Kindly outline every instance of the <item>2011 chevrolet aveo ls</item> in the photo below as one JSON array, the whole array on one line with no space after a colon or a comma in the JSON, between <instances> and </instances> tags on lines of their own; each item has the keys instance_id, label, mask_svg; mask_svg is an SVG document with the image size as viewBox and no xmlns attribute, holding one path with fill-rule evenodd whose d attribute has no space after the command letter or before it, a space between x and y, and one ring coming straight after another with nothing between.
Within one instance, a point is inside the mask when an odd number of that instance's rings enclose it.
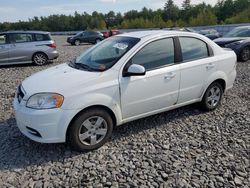
<instances>
[{"instance_id":1,"label":"2011 chevrolet aveo ls","mask_svg":"<svg viewBox=\"0 0 250 188\"><path fill-rule=\"evenodd\" d=\"M124 34L109 38L90 48L72 62L53 67L35 74L24 80L18 88L14 103L14 107L17 124L22 133L34 141L49 143L69 142L74 147L79 150L90 150L95 149L103 145L111 135L113 127L134 120L193 103L200 102L205 109L213 111L220 103L224 92L233 86L236 75L236 56L234 52L220 47L204 36L193 33L170 31L145 31Z\"/></svg>"}]
</instances>

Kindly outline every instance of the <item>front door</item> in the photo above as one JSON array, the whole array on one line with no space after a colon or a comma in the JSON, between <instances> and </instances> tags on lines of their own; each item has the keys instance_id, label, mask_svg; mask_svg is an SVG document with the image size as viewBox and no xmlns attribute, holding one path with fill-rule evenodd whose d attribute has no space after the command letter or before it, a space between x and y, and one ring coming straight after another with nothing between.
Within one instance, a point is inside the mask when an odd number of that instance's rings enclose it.
<instances>
[{"instance_id":1,"label":"front door","mask_svg":"<svg viewBox=\"0 0 250 188\"><path fill-rule=\"evenodd\" d=\"M133 64L138 64L144 66L146 70L146 75L142 76L121 77L120 81L121 97L121 101L122 113L123 119L127 119L131 118L163 109L171 106L176 104L178 99L180 76L179 65L174 63L174 43L172 38L167 38L154 41L144 46L129 62Z\"/></svg>"}]
</instances>

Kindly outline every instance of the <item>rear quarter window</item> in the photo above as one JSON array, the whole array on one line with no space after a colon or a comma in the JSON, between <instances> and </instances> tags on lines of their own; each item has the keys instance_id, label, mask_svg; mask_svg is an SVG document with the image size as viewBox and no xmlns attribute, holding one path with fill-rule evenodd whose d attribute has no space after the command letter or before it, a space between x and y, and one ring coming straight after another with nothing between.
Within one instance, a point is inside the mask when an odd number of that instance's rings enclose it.
<instances>
[{"instance_id":1,"label":"rear quarter window","mask_svg":"<svg viewBox=\"0 0 250 188\"><path fill-rule=\"evenodd\" d=\"M48 34L35 34L34 37L35 35L35 40L38 41L47 41L51 40L51 36Z\"/></svg>"}]
</instances>

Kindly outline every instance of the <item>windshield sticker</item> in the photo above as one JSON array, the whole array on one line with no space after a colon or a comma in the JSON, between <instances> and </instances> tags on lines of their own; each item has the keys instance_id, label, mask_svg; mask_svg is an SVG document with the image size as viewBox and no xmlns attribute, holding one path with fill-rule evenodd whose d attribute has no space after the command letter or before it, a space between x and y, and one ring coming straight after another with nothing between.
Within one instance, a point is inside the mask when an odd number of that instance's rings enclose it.
<instances>
[{"instance_id":1,"label":"windshield sticker","mask_svg":"<svg viewBox=\"0 0 250 188\"><path fill-rule=\"evenodd\" d=\"M117 43L112 46L115 48L119 48L117 49L123 50L127 48L128 46L128 44L126 43Z\"/></svg>"}]
</instances>

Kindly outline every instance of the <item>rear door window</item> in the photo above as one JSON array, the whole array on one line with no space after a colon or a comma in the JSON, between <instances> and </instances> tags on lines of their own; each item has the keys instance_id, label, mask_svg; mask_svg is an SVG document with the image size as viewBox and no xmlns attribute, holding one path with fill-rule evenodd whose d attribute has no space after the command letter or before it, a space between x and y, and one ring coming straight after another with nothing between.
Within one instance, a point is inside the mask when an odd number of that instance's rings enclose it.
<instances>
[{"instance_id":1,"label":"rear door window","mask_svg":"<svg viewBox=\"0 0 250 188\"><path fill-rule=\"evenodd\" d=\"M35 40L38 41L47 41L51 40L51 38L49 34L35 34L34 37L35 35Z\"/></svg>"},{"instance_id":2,"label":"rear door window","mask_svg":"<svg viewBox=\"0 0 250 188\"><path fill-rule=\"evenodd\" d=\"M181 47L183 60L184 62L188 61L192 61L193 60L205 58L209 57L208 48L206 43L201 40L195 38L189 37L181 37L179 38Z\"/></svg>"},{"instance_id":3,"label":"rear door window","mask_svg":"<svg viewBox=\"0 0 250 188\"><path fill-rule=\"evenodd\" d=\"M17 33L13 33L15 34L10 34L10 42L13 43L19 43L32 42L33 40L32 34L27 34Z\"/></svg>"},{"instance_id":4,"label":"rear door window","mask_svg":"<svg viewBox=\"0 0 250 188\"><path fill-rule=\"evenodd\" d=\"M2 44L6 44L6 34L0 34L0 46Z\"/></svg>"}]
</instances>

